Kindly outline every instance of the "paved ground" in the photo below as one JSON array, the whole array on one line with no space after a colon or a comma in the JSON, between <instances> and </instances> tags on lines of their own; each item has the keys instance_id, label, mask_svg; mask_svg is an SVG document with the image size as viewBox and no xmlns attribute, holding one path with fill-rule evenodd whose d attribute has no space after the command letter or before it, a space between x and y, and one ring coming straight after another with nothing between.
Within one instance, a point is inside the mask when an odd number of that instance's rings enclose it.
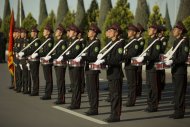
<instances>
[{"instance_id":1,"label":"paved ground","mask_svg":"<svg viewBox=\"0 0 190 127\"><path fill-rule=\"evenodd\" d=\"M8 89L10 81L10 76L6 64L0 64L0 127L50 127L54 126L59 127L109 127L147 127L158 127L162 126L173 127L186 127L190 125L190 87L188 84L186 107L186 114L184 119L174 120L167 117L173 113L173 106L170 102L173 96L173 91L171 83L171 76L169 72L167 75L167 83L166 90L164 90L162 96L162 100L159 106L159 111L155 113L147 113L143 111L146 106L146 92L145 79L143 82L143 93L142 97L137 98L137 102L135 107L127 108L123 106L122 111L121 122L113 123L106 123L102 121L109 116L110 112L110 103L104 101L107 96L108 92L103 90L106 86L107 83L106 78L105 71L102 71L100 78L100 98L99 105L100 103L99 111L99 115L91 117L87 117L83 114L89 109L88 98L86 92L82 95L81 109L77 110L70 111L65 108L70 104L71 94L69 93L66 94L66 104L59 106L55 106L53 103L57 96L57 90L56 85L54 80L54 86L52 100L47 101L43 101L39 99L41 97L31 97ZM42 96L44 92L44 84L45 84L42 73L42 70L40 70L40 96ZM123 93L123 104L126 102L126 98L127 90L126 81L124 78ZM66 77L67 88L69 83L68 73ZM143 78L144 76L145 74L143 72ZM187 76L190 78L190 75Z\"/></svg>"}]
</instances>

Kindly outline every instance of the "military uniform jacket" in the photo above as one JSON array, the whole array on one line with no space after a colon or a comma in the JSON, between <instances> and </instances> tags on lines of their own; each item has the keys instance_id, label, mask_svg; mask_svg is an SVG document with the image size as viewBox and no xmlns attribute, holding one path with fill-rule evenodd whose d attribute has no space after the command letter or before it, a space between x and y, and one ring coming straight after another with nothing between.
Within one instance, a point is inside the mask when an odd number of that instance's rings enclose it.
<instances>
[{"instance_id":1,"label":"military uniform jacket","mask_svg":"<svg viewBox=\"0 0 190 127\"><path fill-rule=\"evenodd\" d=\"M53 47L54 43L54 42L53 38L50 38L51 39L47 42L46 43L39 51L39 57L45 57L50 51ZM46 39L42 41L42 45L47 39L50 39L48 38L46 38Z\"/></svg>"},{"instance_id":2,"label":"military uniform jacket","mask_svg":"<svg viewBox=\"0 0 190 127\"><path fill-rule=\"evenodd\" d=\"M139 43L137 40L133 41L134 39L132 39L128 40L128 42L129 44L132 40L133 42L125 49L124 60L125 58L125 69L131 70L132 69L137 69L137 66L135 66L131 65L131 59L132 57L136 57L139 53L139 46L140 48Z\"/></svg>"},{"instance_id":3,"label":"military uniform jacket","mask_svg":"<svg viewBox=\"0 0 190 127\"><path fill-rule=\"evenodd\" d=\"M68 52L69 52L67 55L67 52L64 56L64 59L67 60L76 58L78 55L82 50L82 43L79 41L75 43ZM72 43L76 41L78 39L76 38L77 39L72 39L71 41Z\"/></svg>"},{"instance_id":4,"label":"military uniform jacket","mask_svg":"<svg viewBox=\"0 0 190 127\"><path fill-rule=\"evenodd\" d=\"M86 62L86 64L85 68L86 74L95 74L100 73L100 71L94 70L90 70L89 67L89 63L95 62L97 60L97 56L100 50L100 44L101 46L100 41L99 39L94 39L90 41L87 45L87 46L94 42L95 40L96 42L92 45L91 45L89 49L85 52L88 54L84 57L83 58Z\"/></svg>"},{"instance_id":5,"label":"military uniform jacket","mask_svg":"<svg viewBox=\"0 0 190 127\"><path fill-rule=\"evenodd\" d=\"M137 38L138 43L139 41L139 54L137 55L139 55L143 52L145 43L145 39L144 41L143 37L138 37L140 38Z\"/></svg>"},{"instance_id":6,"label":"military uniform jacket","mask_svg":"<svg viewBox=\"0 0 190 127\"><path fill-rule=\"evenodd\" d=\"M20 39L16 39L15 38L14 43L13 50L14 56L13 60L14 58L14 63L17 64L19 63L19 61L16 57L16 53L20 53L19 52L21 49L21 44Z\"/></svg>"},{"instance_id":7,"label":"military uniform jacket","mask_svg":"<svg viewBox=\"0 0 190 127\"><path fill-rule=\"evenodd\" d=\"M52 59L56 59L67 49L67 45L66 41L61 38L62 39L57 40L57 41L54 46L61 40L62 40L53 52L51 56L52 56Z\"/></svg>"},{"instance_id":8,"label":"military uniform jacket","mask_svg":"<svg viewBox=\"0 0 190 127\"><path fill-rule=\"evenodd\" d=\"M34 42L32 43L32 45L30 45L30 47L28 49L24 50L24 56L22 57L27 57L28 56L33 54L31 53L34 53L37 48L41 45L41 43L40 39L36 40L37 41L33 42L34 41L36 38L35 39L31 39L30 41L31 42L29 43Z\"/></svg>"},{"instance_id":9,"label":"military uniform jacket","mask_svg":"<svg viewBox=\"0 0 190 127\"><path fill-rule=\"evenodd\" d=\"M25 48L29 43L30 42L28 38L24 39L21 39L21 44L20 51L19 52ZM26 64L26 57L23 56L22 58L24 58L20 60L20 64Z\"/></svg>"},{"instance_id":10,"label":"military uniform jacket","mask_svg":"<svg viewBox=\"0 0 190 127\"><path fill-rule=\"evenodd\" d=\"M185 38L185 39L180 45L176 51L173 55L172 59L173 61L172 72L172 74L187 74L187 67L186 63L185 63L188 57L189 51L189 42L187 38ZM174 40L173 50L181 40L182 39L184 38L182 37L180 38L175 40L175 42Z\"/></svg>"},{"instance_id":11,"label":"military uniform jacket","mask_svg":"<svg viewBox=\"0 0 190 127\"><path fill-rule=\"evenodd\" d=\"M151 48L147 51L147 55L145 57L145 61L147 62L146 65L146 70L150 72L156 72L156 70L154 66L154 63L159 61L159 56L161 53L161 42L158 40L151 46ZM152 38L151 38L148 43L148 45L149 45L154 42L154 40L158 39L156 37Z\"/></svg>"},{"instance_id":12,"label":"military uniform jacket","mask_svg":"<svg viewBox=\"0 0 190 127\"><path fill-rule=\"evenodd\" d=\"M123 54L124 42L122 39L119 43L114 46L114 48L112 48L112 49L105 57L105 62L108 66L107 75L108 80L122 79L124 75L123 76L122 66ZM117 40L113 41L113 44L119 40L120 39L115 39Z\"/></svg>"},{"instance_id":13,"label":"military uniform jacket","mask_svg":"<svg viewBox=\"0 0 190 127\"><path fill-rule=\"evenodd\" d=\"M167 47L168 39L167 37L162 37L160 38L161 44L161 53L165 53Z\"/></svg>"}]
</instances>

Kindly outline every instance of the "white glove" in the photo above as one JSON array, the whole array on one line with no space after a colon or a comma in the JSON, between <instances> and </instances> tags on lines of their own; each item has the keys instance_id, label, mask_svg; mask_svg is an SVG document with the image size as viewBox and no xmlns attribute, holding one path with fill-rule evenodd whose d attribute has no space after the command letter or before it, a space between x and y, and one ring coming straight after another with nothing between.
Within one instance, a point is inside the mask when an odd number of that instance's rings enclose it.
<instances>
[{"instance_id":1,"label":"white glove","mask_svg":"<svg viewBox=\"0 0 190 127\"><path fill-rule=\"evenodd\" d=\"M83 57L77 57L74 59L76 62L80 62L82 58Z\"/></svg>"},{"instance_id":2,"label":"white glove","mask_svg":"<svg viewBox=\"0 0 190 127\"><path fill-rule=\"evenodd\" d=\"M170 66L171 65L173 64L173 60L167 60L166 59L165 64Z\"/></svg>"},{"instance_id":3,"label":"white glove","mask_svg":"<svg viewBox=\"0 0 190 127\"><path fill-rule=\"evenodd\" d=\"M101 59L103 55L104 54L98 54L97 57L97 59Z\"/></svg>"},{"instance_id":4,"label":"white glove","mask_svg":"<svg viewBox=\"0 0 190 127\"><path fill-rule=\"evenodd\" d=\"M136 62L142 62L144 60L144 56L140 57L139 56L136 60L138 61Z\"/></svg>"},{"instance_id":5,"label":"white glove","mask_svg":"<svg viewBox=\"0 0 190 127\"><path fill-rule=\"evenodd\" d=\"M19 56L17 52L16 55L17 59Z\"/></svg>"},{"instance_id":6,"label":"white glove","mask_svg":"<svg viewBox=\"0 0 190 127\"><path fill-rule=\"evenodd\" d=\"M21 69L22 71L23 69L22 64L19 64L19 65Z\"/></svg>"},{"instance_id":7,"label":"white glove","mask_svg":"<svg viewBox=\"0 0 190 127\"><path fill-rule=\"evenodd\" d=\"M33 58L33 59L37 57L38 55L38 53L34 53L34 55L33 53L31 57Z\"/></svg>"},{"instance_id":8,"label":"white glove","mask_svg":"<svg viewBox=\"0 0 190 127\"><path fill-rule=\"evenodd\" d=\"M86 56L87 54L88 53L84 53L80 56Z\"/></svg>"},{"instance_id":9,"label":"white glove","mask_svg":"<svg viewBox=\"0 0 190 127\"><path fill-rule=\"evenodd\" d=\"M147 53L145 53L142 55L143 57L147 55Z\"/></svg>"},{"instance_id":10,"label":"white glove","mask_svg":"<svg viewBox=\"0 0 190 127\"><path fill-rule=\"evenodd\" d=\"M65 54L68 55L70 54L70 51L69 51Z\"/></svg>"},{"instance_id":11,"label":"white glove","mask_svg":"<svg viewBox=\"0 0 190 127\"><path fill-rule=\"evenodd\" d=\"M30 64L28 62L26 65L28 69L29 71L30 69Z\"/></svg>"},{"instance_id":12,"label":"white glove","mask_svg":"<svg viewBox=\"0 0 190 127\"><path fill-rule=\"evenodd\" d=\"M57 60L58 62L59 60L59 62L63 60L63 56L60 56Z\"/></svg>"},{"instance_id":13,"label":"white glove","mask_svg":"<svg viewBox=\"0 0 190 127\"><path fill-rule=\"evenodd\" d=\"M24 54L24 52L19 52L18 54L21 58Z\"/></svg>"},{"instance_id":14,"label":"white glove","mask_svg":"<svg viewBox=\"0 0 190 127\"><path fill-rule=\"evenodd\" d=\"M51 59L51 56L47 56L43 58L45 59L44 60L48 61L49 60Z\"/></svg>"},{"instance_id":15,"label":"white glove","mask_svg":"<svg viewBox=\"0 0 190 127\"><path fill-rule=\"evenodd\" d=\"M98 60L94 63L98 64L101 64L105 62L105 60L103 59L99 60Z\"/></svg>"}]
</instances>

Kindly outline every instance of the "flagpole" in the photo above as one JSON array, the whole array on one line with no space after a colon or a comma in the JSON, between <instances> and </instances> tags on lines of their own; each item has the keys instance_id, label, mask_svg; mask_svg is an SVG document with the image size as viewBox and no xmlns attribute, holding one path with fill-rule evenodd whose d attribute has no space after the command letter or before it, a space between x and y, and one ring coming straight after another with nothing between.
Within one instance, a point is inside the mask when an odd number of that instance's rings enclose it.
<instances>
[{"instance_id":1,"label":"flagpole","mask_svg":"<svg viewBox=\"0 0 190 127\"><path fill-rule=\"evenodd\" d=\"M21 18L22 20L21 16L22 18L21 9L21 0L19 0L20 8L19 9L20 17L19 21L20 23L19 24L21 28Z\"/></svg>"}]
</instances>

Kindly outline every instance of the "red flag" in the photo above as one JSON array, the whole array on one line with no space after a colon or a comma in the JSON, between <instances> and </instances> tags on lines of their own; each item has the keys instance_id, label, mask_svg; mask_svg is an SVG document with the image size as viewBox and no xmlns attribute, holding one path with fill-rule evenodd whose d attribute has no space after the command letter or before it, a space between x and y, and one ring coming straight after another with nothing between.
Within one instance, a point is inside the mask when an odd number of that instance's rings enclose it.
<instances>
[{"instance_id":1,"label":"red flag","mask_svg":"<svg viewBox=\"0 0 190 127\"><path fill-rule=\"evenodd\" d=\"M10 25L9 36L8 51L8 68L11 74L14 75L14 71L13 58L13 44L14 46L13 42L14 44L13 40L14 42L13 37L14 23L14 14L13 9L11 13Z\"/></svg>"}]
</instances>

